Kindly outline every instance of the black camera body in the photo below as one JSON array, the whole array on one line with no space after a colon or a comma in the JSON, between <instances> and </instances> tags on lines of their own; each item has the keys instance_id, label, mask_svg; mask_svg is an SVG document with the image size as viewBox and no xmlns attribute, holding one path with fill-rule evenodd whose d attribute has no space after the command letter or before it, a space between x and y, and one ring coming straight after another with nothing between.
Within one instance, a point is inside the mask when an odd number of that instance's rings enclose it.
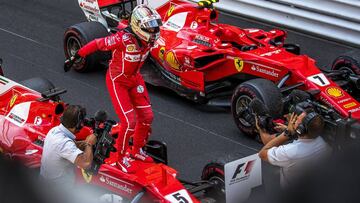
<instances>
[{"instance_id":1,"label":"black camera body","mask_svg":"<svg viewBox=\"0 0 360 203\"><path fill-rule=\"evenodd\" d=\"M263 102L256 98L249 103L249 107L245 109L242 113L242 115L243 119L253 126L256 126L256 119L258 120L258 124L260 128L265 130L269 133L275 133L274 129L275 125L273 121L273 118L269 115L269 111L263 103Z\"/></svg>"},{"instance_id":2,"label":"black camera body","mask_svg":"<svg viewBox=\"0 0 360 203\"><path fill-rule=\"evenodd\" d=\"M110 134L112 127L117 122L110 120L108 120L103 123L103 127L102 128L98 127L95 128L95 135L97 135L97 142L94 146L93 161L91 166L89 170L92 174L97 174L98 171L100 167L105 161L105 159L109 158L110 156L110 152L116 152L116 148L114 147L115 141L114 137Z\"/></svg>"},{"instance_id":3,"label":"black camera body","mask_svg":"<svg viewBox=\"0 0 360 203\"><path fill-rule=\"evenodd\" d=\"M105 162L105 159L109 158L111 152L116 152L116 148L114 146L115 142L115 138L110 133L112 126L116 124L116 122L112 120L107 120L107 113L104 111L97 111L94 118L86 118L83 122L85 126L92 128L97 138L97 142L93 147L93 161L91 167L87 171L87 173L92 174L97 174L101 165Z\"/></svg>"}]
</instances>

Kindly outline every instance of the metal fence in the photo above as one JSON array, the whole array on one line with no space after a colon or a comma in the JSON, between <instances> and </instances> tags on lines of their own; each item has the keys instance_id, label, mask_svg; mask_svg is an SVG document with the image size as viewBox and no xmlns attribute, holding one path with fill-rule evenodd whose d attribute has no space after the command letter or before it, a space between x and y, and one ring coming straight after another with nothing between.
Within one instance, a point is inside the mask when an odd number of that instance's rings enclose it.
<instances>
[{"instance_id":1,"label":"metal fence","mask_svg":"<svg viewBox=\"0 0 360 203\"><path fill-rule=\"evenodd\" d=\"M250 18L298 30L354 46L360 47L360 0L220 0L220 2L215 4L218 9L223 11Z\"/></svg>"}]
</instances>

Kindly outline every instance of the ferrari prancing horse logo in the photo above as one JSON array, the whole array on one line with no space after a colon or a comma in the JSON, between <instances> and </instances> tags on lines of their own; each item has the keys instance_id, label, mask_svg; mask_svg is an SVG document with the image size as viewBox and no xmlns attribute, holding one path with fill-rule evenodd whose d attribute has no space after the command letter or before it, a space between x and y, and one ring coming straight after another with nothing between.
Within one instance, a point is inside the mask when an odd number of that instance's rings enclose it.
<instances>
[{"instance_id":1,"label":"ferrari prancing horse logo","mask_svg":"<svg viewBox=\"0 0 360 203\"><path fill-rule=\"evenodd\" d=\"M234 58L234 64L238 72L241 72L243 70L244 62L244 61L239 58L235 57L237 58Z\"/></svg>"},{"instance_id":2,"label":"ferrari prancing horse logo","mask_svg":"<svg viewBox=\"0 0 360 203\"><path fill-rule=\"evenodd\" d=\"M84 179L86 182L86 183L90 183L92 179L92 175L88 173L83 169L81 169L82 175Z\"/></svg>"}]
</instances>

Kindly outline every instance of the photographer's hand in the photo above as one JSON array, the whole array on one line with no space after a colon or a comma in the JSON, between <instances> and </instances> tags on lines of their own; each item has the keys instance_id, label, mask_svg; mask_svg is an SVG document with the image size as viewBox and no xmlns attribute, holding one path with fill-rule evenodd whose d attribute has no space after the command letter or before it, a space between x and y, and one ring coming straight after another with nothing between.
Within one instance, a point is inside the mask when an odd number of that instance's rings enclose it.
<instances>
[{"instance_id":1,"label":"photographer's hand","mask_svg":"<svg viewBox=\"0 0 360 203\"><path fill-rule=\"evenodd\" d=\"M278 132L282 132L286 130L287 129L287 125L280 123L275 123L276 126L273 128Z\"/></svg>"},{"instance_id":2,"label":"photographer's hand","mask_svg":"<svg viewBox=\"0 0 360 203\"><path fill-rule=\"evenodd\" d=\"M260 127L259 123L259 119L257 115L253 115L255 116L255 125L257 132L261 133L260 134L265 132L265 130Z\"/></svg>"},{"instance_id":3,"label":"photographer's hand","mask_svg":"<svg viewBox=\"0 0 360 203\"><path fill-rule=\"evenodd\" d=\"M82 154L78 155L76 159L75 160L75 165L83 169L87 169L91 166L93 158L93 145L95 145L97 140L95 135L93 134L92 134L88 136L87 137L84 142L85 144L85 148Z\"/></svg>"},{"instance_id":4,"label":"photographer's hand","mask_svg":"<svg viewBox=\"0 0 360 203\"><path fill-rule=\"evenodd\" d=\"M295 134L295 125L298 115L297 115L294 113L293 112L290 116L289 121L288 119L288 124L287 129L291 134Z\"/></svg>"},{"instance_id":5,"label":"photographer's hand","mask_svg":"<svg viewBox=\"0 0 360 203\"><path fill-rule=\"evenodd\" d=\"M275 138L275 135L270 135L266 130L261 128L259 124L258 117L259 116L255 115L255 125L256 129L260 136L260 138L263 144L265 145L270 141Z\"/></svg>"},{"instance_id":6,"label":"photographer's hand","mask_svg":"<svg viewBox=\"0 0 360 203\"><path fill-rule=\"evenodd\" d=\"M92 134L88 136L87 137L85 141L86 143L92 146L96 144L97 140L96 136L93 134Z\"/></svg>"}]
</instances>

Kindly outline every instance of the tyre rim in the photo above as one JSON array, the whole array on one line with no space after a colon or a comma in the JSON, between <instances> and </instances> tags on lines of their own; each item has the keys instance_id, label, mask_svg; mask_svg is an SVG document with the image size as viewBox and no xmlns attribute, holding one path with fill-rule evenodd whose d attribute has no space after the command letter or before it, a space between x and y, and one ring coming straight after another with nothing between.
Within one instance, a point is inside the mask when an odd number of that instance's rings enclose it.
<instances>
[{"instance_id":1,"label":"tyre rim","mask_svg":"<svg viewBox=\"0 0 360 203\"><path fill-rule=\"evenodd\" d=\"M225 195L225 184L224 180L221 177L215 176L212 177L208 180L216 185L215 186L214 189L215 187L216 191L220 191L219 194L224 195Z\"/></svg>"},{"instance_id":2,"label":"tyre rim","mask_svg":"<svg viewBox=\"0 0 360 203\"><path fill-rule=\"evenodd\" d=\"M77 52L81 47L81 42L74 36L70 36L67 41L67 53L69 57L69 58L75 55ZM77 64L81 64L79 63L82 62L83 59L79 58L81 59L79 59L74 62L77 63L75 64L74 68L77 69L77 65L75 65Z\"/></svg>"},{"instance_id":3,"label":"tyre rim","mask_svg":"<svg viewBox=\"0 0 360 203\"><path fill-rule=\"evenodd\" d=\"M241 95L236 102L236 114L238 115L243 111L248 108L249 104L250 103L252 99L249 96L245 95ZM240 117L239 120L241 124L247 127L251 127L252 126L249 122L244 119Z\"/></svg>"}]
</instances>

